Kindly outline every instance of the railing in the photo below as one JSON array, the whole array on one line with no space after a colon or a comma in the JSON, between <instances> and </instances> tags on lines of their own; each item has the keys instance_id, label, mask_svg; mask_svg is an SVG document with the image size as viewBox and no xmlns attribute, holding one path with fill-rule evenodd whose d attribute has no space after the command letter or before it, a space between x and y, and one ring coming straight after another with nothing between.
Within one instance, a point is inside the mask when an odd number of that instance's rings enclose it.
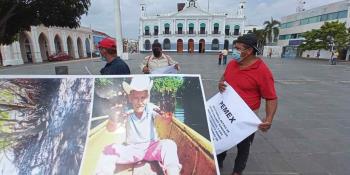
<instances>
[{"instance_id":1,"label":"railing","mask_svg":"<svg viewBox=\"0 0 350 175\"><path fill-rule=\"evenodd\" d=\"M163 31L163 35L171 35L172 32L171 31L167 32Z\"/></svg>"},{"instance_id":2,"label":"railing","mask_svg":"<svg viewBox=\"0 0 350 175\"><path fill-rule=\"evenodd\" d=\"M212 34L219 35L221 34L221 31L212 31Z\"/></svg>"}]
</instances>

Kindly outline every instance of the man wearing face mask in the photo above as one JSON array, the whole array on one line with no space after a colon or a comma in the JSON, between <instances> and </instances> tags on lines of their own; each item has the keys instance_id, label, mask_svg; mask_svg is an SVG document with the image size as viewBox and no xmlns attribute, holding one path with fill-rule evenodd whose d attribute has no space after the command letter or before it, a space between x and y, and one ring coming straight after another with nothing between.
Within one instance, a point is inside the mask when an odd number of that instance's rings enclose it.
<instances>
[{"instance_id":1,"label":"man wearing face mask","mask_svg":"<svg viewBox=\"0 0 350 175\"><path fill-rule=\"evenodd\" d=\"M168 55L166 55L163 53L162 52L162 48L160 43L156 42L152 44L152 50L153 54L150 56L145 57L143 62L140 67L141 67L142 72L145 74L150 74L152 70L159 68L170 66L174 66L177 71L179 70L179 64L175 61Z\"/></svg>"},{"instance_id":2,"label":"man wearing face mask","mask_svg":"<svg viewBox=\"0 0 350 175\"><path fill-rule=\"evenodd\" d=\"M98 46L101 56L101 60L106 61L107 63L104 68L103 67L100 71L101 75L128 75L130 74L130 70L128 65L119 57L117 55L116 41L110 38L106 38L100 41Z\"/></svg>"},{"instance_id":3,"label":"man wearing face mask","mask_svg":"<svg viewBox=\"0 0 350 175\"><path fill-rule=\"evenodd\" d=\"M240 96L253 111L257 114L260 107L261 99L266 99L266 115L262 122L259 126L259 130L266 132L270 129L274 115L277 109L277 96L275 91L273 75L267 65L258 57L256 55L259 51L257 47L257 40L255 34L247 34L242 36L241 36L234 42L233 57L234 61L232 61L228 64L226 69L219 82L218 87L220 92L224 92L226 86L223 82L227 82ZM232 175L241 175L246 165L248 159L250 147L254 138L254 133L237 145L237 154ZM219 167L223 167L223 162L226 156L226 151L217 156Z\"/></svg>"}]
</instances>

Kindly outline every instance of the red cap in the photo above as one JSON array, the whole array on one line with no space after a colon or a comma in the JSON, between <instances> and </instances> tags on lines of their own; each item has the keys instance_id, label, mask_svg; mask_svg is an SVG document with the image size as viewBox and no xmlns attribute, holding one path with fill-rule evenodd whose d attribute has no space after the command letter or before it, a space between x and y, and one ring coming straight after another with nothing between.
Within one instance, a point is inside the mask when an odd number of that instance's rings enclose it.
<instances>
[{"instance_id":1,"label":"red cap","mask_svg":"<svg viewBox=\"0 0 350 175\"><path fill-rule=\"evenodd\" d=\"M116 49L116 41L114 39L110 38L105 38L98 43L98 48L103 48L112 49Z\"/></svg>"}]
</instances>

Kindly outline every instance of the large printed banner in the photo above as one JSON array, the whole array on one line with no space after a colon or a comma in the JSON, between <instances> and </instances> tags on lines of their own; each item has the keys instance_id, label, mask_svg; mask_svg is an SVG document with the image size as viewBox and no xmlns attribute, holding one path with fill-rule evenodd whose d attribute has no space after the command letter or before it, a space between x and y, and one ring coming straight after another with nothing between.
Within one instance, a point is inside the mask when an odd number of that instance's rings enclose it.
<instances>
[{"instance_id":1,"label":"large printed banner","mask_svg":"<svg viewBox=\"0 0 350 175\"><path fill-rule=\"evenodd\" d=\"M213 145L210 141L210 134L207 121L203 91L200 77L196 75L166 75L162 76L136 75L133 76L0 76L0 174L6 175L11 174L25 175L30 174L46 175L63 174L67 175L124 174L179 174L184 175L191 174L210 175L219 174L215 161L215 151Z\"/></svg>"},{"instance_id":2,"label":"large printed banner","mask_svg":"<svg viewBox=\"0 0 350 175\"><path fill-rule=\"evenodd\" d=\"M208 119L210 122L212 137L215 147L217 154L221 153L231 148L239 143L257 130L258 126L261 122L260 120L256 115L247 105L235 91L233 88L226 83L227 86L225 91L223 93L219 93L214 96L208 101L207 100Z\"/></svg>"}]
</instances>

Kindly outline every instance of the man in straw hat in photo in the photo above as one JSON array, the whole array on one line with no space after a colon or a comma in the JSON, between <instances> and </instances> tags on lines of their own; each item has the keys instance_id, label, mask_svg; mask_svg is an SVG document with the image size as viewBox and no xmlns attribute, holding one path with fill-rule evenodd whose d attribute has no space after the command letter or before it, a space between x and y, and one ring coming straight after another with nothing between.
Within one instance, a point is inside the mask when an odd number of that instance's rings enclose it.
<instances>
[{"instance_id":1,"label":"man in straw hat in photo","mask_svg":"<svg viewBox=\"0 0 350 175\"><path fill-rule=\"evenodd\" d=\"M126 139L124 144L112 144L105 147L98 163L96 174L113 174L115 169L115 164L130 164L139 162L144 160L149 161L159 161L167 175L179 175L181 168L177 152L177 146L174 141L167 139L159 140L155 126L155 118L159 117L159 118L164 119L170 122L173 116L165 116L156 105L150 103L150 93L153 83L148 76L134 76L130 84L123 82L123 88L128 95L128 100L132 106L133 112L127 116L125 127L126 131ZM117 122L120 115L109 119L107 126L107 130L110 132L114 132L117 128Z\"/></svg>"}]
</instances>

